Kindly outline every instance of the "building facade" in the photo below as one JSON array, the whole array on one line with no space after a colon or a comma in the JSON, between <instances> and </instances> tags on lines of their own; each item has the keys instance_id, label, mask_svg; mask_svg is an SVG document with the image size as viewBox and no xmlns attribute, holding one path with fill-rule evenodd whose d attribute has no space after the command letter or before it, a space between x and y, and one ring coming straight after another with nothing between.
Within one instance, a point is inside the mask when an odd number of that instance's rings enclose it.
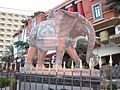
<instances>
[{"instance_id":1,"label":"building facade","mask_svg":"<svg viewBox=\"0 0 120 90\"><path fill-rule=\"evenodd\" d=\"M93 25L96 33L96 37L97 37L99 41L100 47L95 48L93 52L95 54L102 58L105 64L108 64L109 62L109 55L112 55L113 57L113 62L114 64L118 64L119 63L120 55L120 18L115 10L111 10L107 11L105 10L106 6L104 4L106 0L64 0L66 1L60 4L48 11L44 13L42 12L38 12L34 14L30 20L28 20L28 31L30 32L34 26L35 26L45 19L48 14L51 10L53 10L57 11L58 9L62 9L67 10L73 12L77 12L79 13L89 20Z\"/></svg>"},{"instance_id":2,"label":"building facade","mask_svg":"<svg viewBox=\"0 0 120 90\"><path fill-rule=\"evenodd\" d=\"M13 43L17 42L18 41L28 42L28 35L29 35L28 31L28 27L27 26L23 28L20 28L13 36ZM20 47L15 47L14 49L14 53L15 59L17 57L21 57L23 52L25 53L23 49Z\"/></svg>"},{"instance_id":3,"label":"building facade","mask_svg":"<svg viewBox=\"0 0 120 90\"><path fill-rule=\"evenodd\" d=\"M13 35L14 42L18 41L29 42L29 35L31 31L31 29L41 22L41 21L45 20L45 13L43 12L35 12L33 16L30 16L30 18L22 22L25 24ZM23 53L25 52L20 48L14 48L14 53L15 57L21 57L22 56L22 52Z\"/></svg>"},{"instance_id":4,"label":"building facade","mask_svg":"<svg viewBox=\"0 0 120 90\"><path fill-rule=\"evenodd\" d=\"M109 62L109 58L111 54L113 59L113 64L118 64L120 59L120 17L118 16L116 11L114 10L105 10L107 6L104 3L107 1L105 0L82 0L83 5L84 9L85 16L93 25L96 32L96 36L99 37L100 41L101 47L95 49L93 52L94 53L101 57L102 57L103 62L106 64L110 63Z\"/></svg>"},{"instance_id":5,"label":"building facade","mask_svg":"<svg viewBox=\"0 0 120 90\"><path fill-rule=\"evenodd\" d=\"M11 45L13 41L13 37L12 36L15 32L19 30L19 27L20 29L23 24L21 21L28 18L28 16L26 15L17 14L13 13L5 12L0 12L0 56L1 58L3 54L6 49L7 48Z\"/></svg>"},{"instance_id":6,"label":"building facade","mask_svg":"<svg viewBox=\"0 0 120 90\"><path fill-rule=\"evenodd\" d=\"M114 10L110 10L106 11L105 9L107 6L103 4L107 1L105 0L66 0L66 1L52 9L54 10L63 9L74 12L78 12L79 13L89 20L93 25L96 33L96 38L98 39L100 46L100 47L95 48L93 51L93 53L100 57L102 57L103 62L106 64L110 63L109 62L109 56L112 55L113 60L113 64L117 64L119 63L120 55L120 16L118 16L116 11Z\"/></svg>"}]
</instances>

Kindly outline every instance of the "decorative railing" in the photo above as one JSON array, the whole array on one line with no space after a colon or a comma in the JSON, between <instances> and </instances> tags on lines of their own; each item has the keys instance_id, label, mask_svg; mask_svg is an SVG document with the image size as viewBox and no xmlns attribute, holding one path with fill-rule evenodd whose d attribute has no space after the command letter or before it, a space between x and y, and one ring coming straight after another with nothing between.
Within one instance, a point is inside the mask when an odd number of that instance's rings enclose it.
<instances>
[{"instance_id":1,"label":"decorative railing","mask_svg":"<svg viewBox=\"0 0 120 90\"><path fill-rule=\"evenodd\" d=\"M83 69L82 66L82 61L80 64L80 68L74 68L73 65L73 61L72 64L71 69L66 69L65 64L64 65L63 69L58 69L56 64L56 68L50 68L50 66L49 64L49 68L43 68L43 66L40 70L37 64L35 71L31 66L30 70L26 70L26 68L21 68L20 72L17 72L16 69L16 67L14 71L13 72L11 68L10 67L10 71L2 70L0 72L0 89L3 90L102 90L100 89L106 90L108 87L108 90L116 90L118 89L113 89L115 86L113 80L113 78L119 78L117 77L113 77L113 69L112 65L113 61L112 62L112 57L110 54L109 67L109 79L107 79L102 70L102 61L100 56L99 64L99 68L101 69L97 70L92 68L92 61L90 61L89 65L89 69ZM23 69L25 70L22 70Z\"/></svg>"}]
</instances>

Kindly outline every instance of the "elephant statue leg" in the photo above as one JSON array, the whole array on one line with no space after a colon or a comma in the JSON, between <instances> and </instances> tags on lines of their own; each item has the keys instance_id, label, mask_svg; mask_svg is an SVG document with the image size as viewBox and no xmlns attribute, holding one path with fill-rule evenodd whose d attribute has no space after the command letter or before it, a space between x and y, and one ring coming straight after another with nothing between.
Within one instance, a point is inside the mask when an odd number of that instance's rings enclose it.
<instances>
[{"instance_id":1,"label":"elephant statue leg","mask_svg":"<svg viewBox=\"0 0 120 90\"><path fill-rule=\"evenodd\" d=\"M39 49L38 57L38 61L39 65L38 65L41 69L43 64L44 66L44 62L47 51L45 51L41 49Z\"/></svg>"},{"instance_id":2,"label":"elephant statue leg","mask_svg":"<svg viewBox=\"0 0 120 90\"><path fill-rule=\"evenodd\" d=\"M66 50L67 50L68 53L75 62L76 67L79 67L80 60L81 60L78 55L74 47L70 45L69 45Z\"/></svg>"},{"instance_id":3,"label":"elephant statue leg","mask_svg":"<svg viewBox=\"0 0 120 90\"><path fill-rule=\"evenodd\" d=\"M27 58L26 59L26 63L31 63L31 61L33 58L36 52L36 47L30 47L28 51Z\"/></svg>"},{"instance_id":4,"label":"elephant statue leg","mask_svg":"<svg viewBox=\"0 0 120 90\"><path fill-rule=\"evenodd\" d=\"M63 56L65 52L65 46L63 42L59 42L58 46L56 52L57 50L56 57L56 64L57 64L59 69L62 69L62 64L61 66L62 62ZM53 67L54 67L54 66L53 65Z\"/></svg>"},{"instance_id":5,"label":"elephant statue leg","mask_svg":"<svg viewBox=\"0 0 120 90\"><path fill-rule=\"evenodd\" d=\"M26 69L27 71L30 70L30 66L32 62L32 60L36 52L36 47L30 47L28 51L27 57L25 63L26 61L25 65L26 63Z\"/></svg>"}]
</instances>

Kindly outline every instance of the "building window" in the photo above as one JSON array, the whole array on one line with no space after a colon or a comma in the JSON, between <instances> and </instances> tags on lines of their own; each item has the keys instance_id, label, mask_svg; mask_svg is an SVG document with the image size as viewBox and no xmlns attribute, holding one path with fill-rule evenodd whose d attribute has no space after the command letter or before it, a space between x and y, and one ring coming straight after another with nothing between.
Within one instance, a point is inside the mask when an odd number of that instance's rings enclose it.
<instances>
[{"instance_id":1,"label":"building window","mask_svg":"<svg viewBox=\"0 0 120 90\"><path fill-rule=\"evenodd\" d=\"M94 20L101 19L102 17L102 9L101 4L102 3L98 2L92 5L92 11Z\"/></svg>"},{"instance_id":2,"label":"building window","mask_svg":"<svg viewBox=\"0 0 120 90\"><path fill-rule=\"evenodd\" d=\"M118 34L120 34L120 27L118 27L117 35Z\"/></svg>"},{"instance_id":3,"label":"building window","mask_svg":"<svg viewBox=\"0 0 120 90\"><path fill-rule=\"evenodd\" d=\"M120 34L120 25L117 25L115 28L115 34Z\"/></svg>"},{"instance_id":4,"label":"building window","mask_svg":"<svg viewBox=\"0 0 120 90\"><path fill-rule=\"evenodd\" d=\"M36 19L33 19L32 22L32 28L36 26Z\"/></svg>"}]
</instances>

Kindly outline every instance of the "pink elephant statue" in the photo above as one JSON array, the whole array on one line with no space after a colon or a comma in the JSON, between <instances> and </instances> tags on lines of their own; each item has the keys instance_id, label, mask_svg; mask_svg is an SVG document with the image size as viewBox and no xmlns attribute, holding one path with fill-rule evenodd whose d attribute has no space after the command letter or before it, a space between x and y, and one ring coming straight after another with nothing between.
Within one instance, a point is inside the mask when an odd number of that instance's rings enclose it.
<instances>
[{"instance_id":1,"label":"pink elephant statue","mask_svg":"<svg viewBox=\"0 0 120 90\"><path fill-rule=\"evenodd\" d=\"M30 48L28 52L27 58L27 62L30 63L35 54L36 50L39 49L39 53L38 57L39 67L41 67L44 62L46 54L48 50L56 50L56 63L57 65L61 65L62 59L65 52L66 50L67 52L75 62L77 66L78 65L79 65L81 59L79 57L76 51L74 45L75 47L75 39L80 36L87 36L88 38L88 44L87 55L86 59L87 63L89 63L89 59L92 55L92 51L94 47L95 43L95 32L93 27L89 21L81 15L79 13L75 12L71 12L64 10L61 9L55 12L53 11L48 15L47 20L43 21L35 27L33 28L32 29L31 33L29 38L31 47Z\"/></svg>"}]
</instances>

